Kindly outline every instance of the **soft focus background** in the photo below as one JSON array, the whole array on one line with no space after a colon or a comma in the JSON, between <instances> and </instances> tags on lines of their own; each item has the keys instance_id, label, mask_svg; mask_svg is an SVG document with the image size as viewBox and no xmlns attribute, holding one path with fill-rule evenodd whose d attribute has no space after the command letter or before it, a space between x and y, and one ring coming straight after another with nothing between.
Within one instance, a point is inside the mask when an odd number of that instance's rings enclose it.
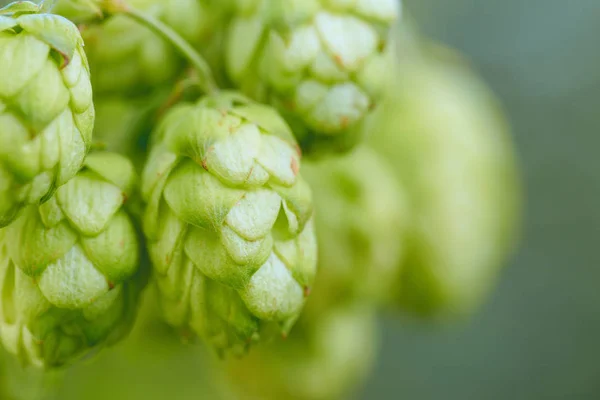
<instances>
[{"instance_id":1,"label":"soft focus background","mask_svg":"<svg viewBox=\"0 0 600 400\"><path fill-rule=\"evenodd\" d=\"M383 350L376 370L360 399L600 399L600 211L600 0L561 1L557 0L404 0L424 33L464 52L500 97L512 123L527 197L521 249L503 275L498 288L486 306L467 325L439 327L413 321L385 321Z\"/></svg>"}]
</instances>

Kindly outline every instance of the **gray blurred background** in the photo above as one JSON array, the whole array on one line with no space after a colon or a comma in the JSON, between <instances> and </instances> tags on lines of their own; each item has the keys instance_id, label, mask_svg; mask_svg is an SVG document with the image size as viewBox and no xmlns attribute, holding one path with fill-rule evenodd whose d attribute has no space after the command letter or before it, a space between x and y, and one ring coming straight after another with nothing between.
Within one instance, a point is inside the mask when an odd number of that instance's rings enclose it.
<instances>
[{"instance_id":1,"label":"gray blurred background","mask_svg":"<svg viewBox=\"0 0 600 400\"><path fill-rule=\"evenodd\" d=\"M502 100L513 126L527 198L523 237L521 249L505 272L494 296L475 318L464 325L441 328L413 321L386 320L382 355L374 375L361 396L366 399L600 399L600 36L600 0L405 0L406 7L420 24L423 32L466 53Z\"/></svg>"}]
</instances>

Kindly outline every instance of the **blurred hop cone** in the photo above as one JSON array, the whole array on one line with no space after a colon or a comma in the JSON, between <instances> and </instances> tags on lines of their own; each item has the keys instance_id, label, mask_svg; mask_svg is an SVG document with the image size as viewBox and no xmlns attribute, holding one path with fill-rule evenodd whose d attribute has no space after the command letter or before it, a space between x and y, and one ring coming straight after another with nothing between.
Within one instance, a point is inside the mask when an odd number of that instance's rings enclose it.
<instances>
[{"instance_id":1,"label":"blurred hop cone","mask_svg":"<svg viewBox=\"0 0 600 400\"><path fill-rule=\"evenodd\" d=\"M331 400L347 398L364 382L372 369L379 342L379 334L375 316L372 308L358 302L350 302L323 309L318 313L308 317L303 314L297 325L286 340L263 344L255 349L245 358L227 360L225 367L232 392L238 395L237 399L264 400L288 399L293 400Z\"/></svg>"},{"instance_id":2,"label":"blurred hop cone","mask_svg":"<svg viewBox=\"0 0 600 400\"><path fill-rule=\"evenodd\" d=\"M302 172L313 190L315 201L315 217L319 254L319 272L315 284L316 295L314 301L324 308L344 299L355 298L374 304L381 304L390 299L397 288L403 252L403 243L409 223L409 215L403 190L390 165L372 149L362 146L345 157L327 158L322 160L303 163Z\"/></svg>"},{"instance_id":3,"label":"blurred hop cone","mask_svg":"<svg viewBox=\"0 0 600 400\"><path fill-rule=\"evenodd\" d=\"M407 255L399 284L398 297L402 308L424 315L456 315L468 313L481 303L492 287L499 269L507 260L507 256L515 243L520 194L514 155L507 125L492 93L460 58L446 50L437 49L415 57L400 66L397 79L386 102L369 128L372 132L371 145L393 165L395 172L405 186L411 214L411 225L407 243Z\"/></svg>"},{"instance_id":4,"label":"blurred hop cone","mask_svg":"<svg viewBox=\"0 0 600 400\"><path fill-rule=\"evenodd\" d=\"M164 316L170 324L189 330L204 338L220 352L242 352L263 334L274 330L286 335L297 318L311 289L316 271L316 242L312 221L313 207L311 190L300 174L300 153L290 129L273 109L253 102L235 92L222 92L216 95L205 97L196 103L180 104L169 111L154 133L152 150L143 175L143 194L147 203L144 225Z\"/></svg>"},{"instance_id":5,"label":"blurred hop cone","mask_svg":"<svg viewBox=\"0 0 600 400\"><path fill-rule=\"evenodd\" d=\"M389 39L390 28L400 15L400 2L396 0L349 1L329 0L235 0L234 15L229 27L225 47L226 67L230 78L243 92L257 100L270 103L280 110L291 125L304 151L310 153L316 151L345 152L361 140L358 127L378 102L388 81L391 63Z\"/></svg>"},{"instance_id":6,"label":"blurred hop cone","mask_svg":"<svg viewBox=\"0 0 600 400\"><path fill-rule=\"evenodd\" d=\"M82 35L85 42L92 75L92 83L96 95L117 94L145 94L155 87L169 84L181 74L185 63L173 46L146 27L123 15L110 16L99 24L82 25ZM171 27L185 39L193 43L207 41L210 35L210 14L200 0L128 0L127 3L162 21ZM60 0L55 10L76 21L85 20L86 12L93 8L94 3L101 0Z\"/></svg>"},{"instance_id":7,"label":"blurred hop cone","mask_svg":"<svg viewBox=\"0 0 600 400\"><path fill-rule=\"evenodd\" d=\"M59 367L73 362L91 353L104 345L118 341L130 330L137 307L137 298L141 284L139 271L140 251L138 233L131 217L124 206L125 201L132 196L136 183L133 167L127 159L112 153L93 153L87 157L83 169L42 206L29 206L14 223L0 231L0 335L5 349L19 358L22 363L45 368Z\"/></svg>"},{"instance_id":8,"label":"blurred hop cone","mask_svg":"<svg viewBox=\"0 0 600 400\"><path fill-rule=\"evenodd\" d=\"M39 7L29 2L17 2L0 11L0 228L12 222L27 204L38 204L46 200L60 186L64 184L77 173L91 144L94 115L89 67L83 48L83 41L75 25L66 19L56 15L37 13Z\"/></svg>"}]
</instances>

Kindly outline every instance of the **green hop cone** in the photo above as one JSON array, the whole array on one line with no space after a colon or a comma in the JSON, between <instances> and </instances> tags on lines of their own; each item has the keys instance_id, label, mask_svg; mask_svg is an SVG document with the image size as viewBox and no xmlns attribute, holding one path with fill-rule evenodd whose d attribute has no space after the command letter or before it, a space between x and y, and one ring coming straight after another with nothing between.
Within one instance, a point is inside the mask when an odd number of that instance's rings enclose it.
<instances>
[{"instance_id":1,"label":"green hop cone","mask_svg":"<svg viewBox=\"0 0 600 400\"><path fill-rule=\"evenodd\" d=\"M402 244L409 222L406 202L403 191L389 165L371 149L362 146L347 156L340 158L330 158L317 162L303 162L302 172L313 190L315 201L315 223L317 232L320 266L315 288L325 287L315 299L322 300L321 305L336 303L342 298L359 298L369 302L381 303L391 298L391 294L396 291L397 281L400 270L403 248Z\"/></svg>"},{"instance_id":2,"label":"green hop cone","mask_svg":"<svg viewBox=\"0 0 600 400\"><path fill-rule=\"evenodd\" d=\"M12 3L0 12L0 227L8 225L25 205L38 203L47 199L56 188L64 184L75 175L81 166L90 145L94 120L94 112L88 66L82 40L78 30L72 23L60 16L38 13L38 6L30 2Z\"/></svg>"},{"instance_id":3,"label":"green hop cone","mask_svg":"<svg viewBox=\"0 0 600 400\"><path fill-rule=\"evenodd\" d=\"M389 79L392 46L388 44L389 30L400 14L400 2L396 0L349 1L328 0L237 0L236 13L229 27L226 48L226 65L230 78L244 92L257 100L269 102L278 108L292 125L304 151L346 151L361 139L360 124L378 102Z\"/></svg>"},{"instance_id":4,"label":"green hop cone","mask_svg":"<svg viewBox=\"0 0 600 400\"><path fill-rule=\"evenodd\" d=\"M16 355L25 363L47 368L68 364L102 346L119 340L130 328L135 313L140 283L138 269L140 258L140 247L138 234L132 219L124 208L124 203L133 193L135 178L133 165L124 157L111 153L95 153L88 156L81 171L41 206L29 206L14 223L0 231L2 248L0 252L0 336L7 351Z\"/></svg>"},{"instance_id":5,"label":"green hop cone","mask_svg":"<svg viewBox=\"0 0 600 400\"><path fill-rule=\"evenodd\" d=\"M232 390L237 391L239 398L248 398L266 400L286 399L295 400L333 400L347 398L362 385L372 370L379 343L378 328L374 310L356 302L323 309L317 318L307 318L303 315L287 340L263 345L258 347L245 358L227 360L226 370Z\"/></svg>"},{"instance_id":6,"label":"green hop cone","mask_svg":"<svg viewBox=\"0 0 600 400\"><path fill-rule=\"evenodd\" d=\"M241 351L263 332L272 332L273 326L285 334L297 318L312 284L316 268L316 241L311 220L312 212L311 190L299 174L300 154L290 129L273 109L253 102L238 94L226 92L203 99L195 104L183 104L175 107L164 117L153 138L154 142L142 179L144 197L147 203L144 225L165 317L170 324L191 330L204 338L219 350Z\"/></svg>"},{"instance_id":7,"label":"green hop cone","mask_svg":"<svg viewBox=\"0 0 600 400\"><path fill-rule=\"evenodd\" d=\"M173 46L148 28L124 15L114 15L98 25L92 24L81 32L84 38L92 72L92 82L96 94L144 94L159 86L169 84L181 74L185 65L183 59ZM209 34L207 30L209 15L199 0L135 0L127 2L133 6L169 25L186 40L196 42L207 40Z\"/></svg>"},{"instance_id":8,"label":"green hop cone","mask_svg":"<svg viewBox=\"0 0 600 400\"><path fill-rule=\"evenodd\" d=\"M413 218L407 245L408 252L400 283L400 303L406 309L423 314L455 315L468 313L481 303L490 290L500 267L505 263L507 254L512 247L517 223L519 191L515 161L506 123L491 92L466 65L456 59L439 59L430 54L405 66L401 72L402 91L397 89L385 106L375 128L372 143L380 153L388 159L405 185Z\"/></svg>"}]
</instances>

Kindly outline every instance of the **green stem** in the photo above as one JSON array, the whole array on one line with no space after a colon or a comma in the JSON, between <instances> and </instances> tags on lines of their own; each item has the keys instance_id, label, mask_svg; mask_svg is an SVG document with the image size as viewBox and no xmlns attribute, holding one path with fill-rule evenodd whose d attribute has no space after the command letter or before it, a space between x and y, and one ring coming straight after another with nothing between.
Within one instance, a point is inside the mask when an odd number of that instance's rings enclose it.
<instances>
[{"instance_id":1,"label":"green stem","mask_svg":"<svg viewBox=\"0 0 600 400\"><path fill-rule=\"evenodd\" d=\"M176 32L172 28L155 18L131 7L125 4L121 1L113 1L108 11L112 13L118 13L126 15L141 24L147 27L162 37L174 46L198 71L200 75L203 90L210 94L214 94L219 90L209 65L198 53L195 49Z\"/></svg>"}]
</instances>

